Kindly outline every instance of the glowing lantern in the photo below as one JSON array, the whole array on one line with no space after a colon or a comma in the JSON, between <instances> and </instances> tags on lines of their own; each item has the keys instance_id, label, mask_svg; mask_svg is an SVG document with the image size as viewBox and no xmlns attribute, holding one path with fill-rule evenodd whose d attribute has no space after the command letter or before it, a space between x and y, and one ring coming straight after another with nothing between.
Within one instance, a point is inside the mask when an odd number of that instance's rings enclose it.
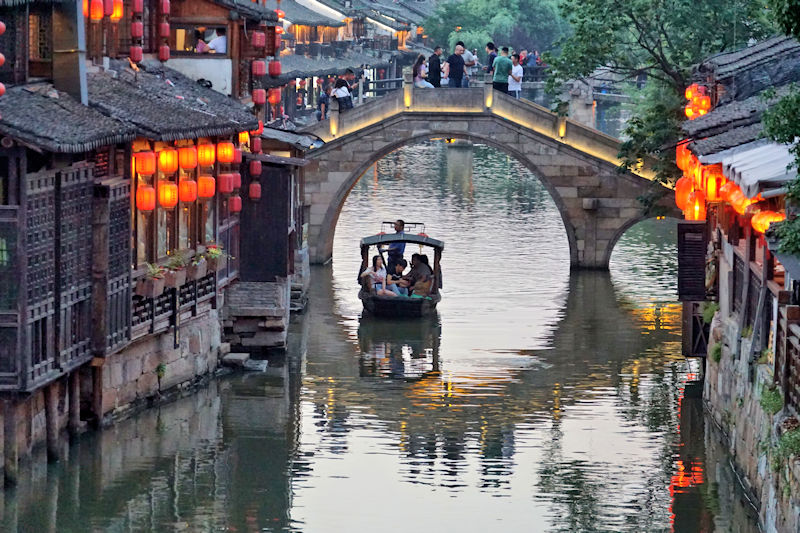
<instances>
[{"instance_id":1,"label":"glowing lantern","mask_svg":"<svg viewBox=\"0 0 800 533\"><path fill-rule=\"evenodd\" d=\"M143 50L141 46L131 46L129 51L129 55L131 62L138 63L142 61L143 57Z\"/></svg>"},{"instance_id":2,"label":"glowing lantern","mask_svg":"<svg viewBox=\"0 0 800 533\"><path fill-rule=\"evenodd\" d=\"M143 0L133 0L131 9L134 14L139 14L143 13Z\"/></svg>"},{"instance_id":3,"label":"glowing lantern","mask_svg":"<svg viewBox=\"0 0 800 533\"><path fill-rule=\"evenodd\" d=\"M213 166L215 162L216 155L216 149L214 145L206 143L198 145L197 149L197 153L198 161L199 165L204 167Z\"/></svg>"},{"instance_id":4,"label":"glowing lantern","mask_svg":"<svg viewBox=\"0 0 800 533\"><path fill-rule=\"evenodd\" d=\"M163 208L168 209L174 208L177 204L179 199L178 191L178 187L174 182L166 181L160 181L158 188L158 193L159 203Z\"/></svg>"},{"instance_id":5,"label":"glowing lantern","mask_svg":"<svg viewBox=\"0 0 800 533\"><path fill-rule=\"evenodd\" d=\"M103 0L90 0L90 18L92 22L99 22L103 18L104 14L104 5Z\"/></svg>"},{"instance_id":6,"label":"glowing lantern","mask_svg":"<svg viewBox=\"0 0 800 533\"><path fill-rule=\"evenodd\" d=\"M279 77L282 72L281 65L280 61L276 60L269 61L269 73L270 77Z\"/></svg>"},{"instance_id":7,"label":"glowing lantern","mask_svg":"<svg viewBox=\"0 0 800 533\"><path fill-rule=\"evenodd\" d=\"M155 154L149 151L147 152L139 152L134 154L136 172L142 175L151 175L155 173L156 169L156 163Z\"/></svg>"},{"instance_id":8,"label":"glowing lantern","mask_svg":"<svg viewBox=\"0 0 800 533\"><path fill-rule=\"evenodd\" d=\"M179 183L179 198L181 202L188 203L193 202L197 199L198 193L198 185L196 181L192 180L184 180Z\"/></svg>"},{"instance_id":9,"label":"glowing lantern","mask_svg":"<svg viewBox=\"0 0 800 533\"><path fill-rule=\"evenodd\" d=\"M137 38L141 38L143 35L143 22L139 21L135 21L131 23L131 28L130 32L132 37Z\"/></svg>"},{"instance_id":10,"label":"glowing lantern","mask_svg":"<svg viewBox=\"0 0 800 533\"><path fill-rule=\"evenodd\" d=\"M138 185L136 193L136 206L141 211L152 211L155 207L156 196L154 187L147 185Z\"/></svg>"},{"instance_id":11,"label":"glowing lantern","mask_svg":"<svg viewBox=\"0 0 800 533\"><path fill-rule=\"evenodd\" d=\"M734 209L738 214L742 215L746 212L747 207L753 203L753 201L747 198L741 190L737 188L735 191L731 192L728 198L728 202L731 204Z\"/></svg>"},{"instance_id":12,"label":"glowing lantern","mask_svg":"<svg viewBox=\"0 0 800 533\"><path fill-rule=\"evenodd\" d=\"M88 17L89 15L89 0L82 0L82 10L84 18Z\"/></svg>"},{"instance_id":13,"label":"glowing lantern","mask_svg":"<svg viewBox=\"0 0 800 533\"><path fill-rule=\"evenodd\" d=\"M258 123L259 124L258 129L250 131L250 134L255 136L259 136L263 133L264 125L262 120L259 120Z\"/></svg>"},{"instance_id":14,"label":"glowing lantern","mask_svg":"<svg viewBox=\"0 0 800 533\"><path fill-rule=\"evenodd\" d=\"M262 194L261 185L258 181L254 181L250 183L248 190L248 195L251 200L256 200L260 199Z\"/></svg>"},{"instance_id":15,"label":"glowing lantern","mask_svg":"<svg viewBox=\"0 0 800 533\"><path fill-rule=\"evenodd\" d=\"M240 164L242 161L242 151L239 149L234 149L234 158L232 162L235 164Z\"/></svg>"},{"instance_id":16,"label":"glowing lantern","mask_svg":"<svg viewBox=\"0 0 800 533\"><path fill-rule=\"evenodd\" d=\"M170 24L166 22L159 23L159 32L158 30L159 37L164 38L168 38L170 35Z\"/></svg>"},{"instance_id":17,"label":"glowing lantern","mask_svg":"<svg viewBox=\"0 0 800 533\"><path fill-rule=\"evenodd\" d=\"M730 195L735 191L739 189L738 185L731 181L727 181L724 185L721 186L719 193L720 201L725 201L730 202Z\"/></svg>"},{"instance_id":18,"label":"glowing lantern","mask_svg":"<svg viewBox=\"0 0 800 533\"><path fill-rule=\"evenodd\" d=\"M751 224L754 230L760 233L765 233L768 229L771 223L785 220L785 215L786 214L772 211L763 211L754 215L751 220Z\"/></svg>"},{"instance_id":19,"label":"glowing lantern","mask_svg":"<svg viewBox=\"0 0 800 533\"><path fill-rule=\"evenodd\" d=\"M706 213L705 196L703 192L699 190L695 190L690 193L687 199L686 209L684 211L686 221L687 220L703 221L706 217Z\"/></svg>"},{"instance_id":20,"label":"glowing lantern","mask_svg":"<svg viewBox=\"0 0 800 533\"><path fill-rule=\"evenodd\" d=\"M688 142L682 142L676 146L676 164L682 171L687 171L690 160L694 157L692 153L688 150Z\"/></svg>"},{"instance_id":21,"label":"glowing lantern","mask_svg":"<svg viewBox=\"0 0 800 533\"><path fill-rule=\"evenodd\" d=\"M240 145L244 145L248 143L249 143L250 135L249 137L249 132L245 131L238 133L238 140Z\"/></svg>"},{"instance_id":22,"label":"glowing lantern","mask_svg":"<svg viewBox=\"0 0 800 533\"><path fill-rule=\"evenodd\" d=\"M251 43L253 47L259 48L263 48L266 44L266 36L264 32L254 31L251 36Z\"/></svg>"},{"instance_id":23,"label":"glowing lantern","mask_svg":"<svg viewBox=\"0 0 800 533\"><path fill-rule=\"evenodd\" d=\"M231 196L228 201L228 207L230 213L239 213L242 208L242 200L240 196L236 195L237 196Z\"/></svg>"},{"instance_id":24,"label":"glowing lantern","mask_svg":"<svg viewBox=\"0 0 800 533\"><path fill-rule=\"evenodd\" d=\"M249 164L249 171L251 176L256 177L260 176L262 172L262 164L260 160L252 159Z\"/></svg>"},{"instance_id":25,"label":"glowing lantern","mask_svg":"<svg viewBox=\"0 0 800 533\"><path fill-rule=\"evenodd\" d=\"M170 148L168 149L164 149L158 152L158 162L159 170L164 173L173 173L177 171L178 167L178 151Z\"/></svg>"},{"instance_id":26,"label":"glowing lantern","mask_svg":"<svg viewBox=\"0 0 800 533\"><path fill-rule=\"evenodd\" d=\"M159 61L164 62L168 61L170 58L170 47L166 44L162 44L159 48L158 53L158 57Z\"/></svg>"},{"instance_id":27,"label":"glowing lantern","mask_svg":"<svg viewBox=\"0 0 800 533\"><path fill-rule=\"evenodd\" d=\"M716 202L721 200L721 188L727 181L722 172L721 164L717 164L706 167L703 171L704 176L703 177L704 188L707 199L710 202Z\"/></svg>"},{"instance_id":28,"label":"glowing lantern","mask_svg":"<svg viewBox=\"0 0 800 533\"><path fill-rule=\"evenodd\" d=\"M271 88L269 91L269 103L273 105L276 105L281 102L281 90L277 88Z\"/></svg>"},{"instance_id":29,"label":"glowing lantern","mask_svg":"<svg viewBox=\"0 0 800 533\"><path fill-rule=\"evenodd\" d=\"M216 154L217 160L221 163L232 163L234 160L234 154L235 148L233 143L225 141L226 142L219 142L217 145L217 150Z\"/></svg>"},{"instance_id":30,"label":"glowing lantern","mask_svg":"<svg viewBox=\"0 0 800 533\"><path fill-rule=\"evenodd\" d=\"M676 182L675 191L675 201L678 208L685 211L687 204L689 195L693 189L693 180L685 175Z\"/></svg>"},{"instance_id":31,"label":"glowing lantern","mask_svg":"<svg viewBox=\"0 0 800 533\"><path fill-rule=\"evenodd\" d=\"M236 189L241 188L242 181L241 178L241 174L238 172L233 172L231 174L233 181L233 188Z\"/></svg>"},{"instance_id":32,"label":"glowing lantern","mask_svg":"<svg viewBox=\"0 0 800 533\"><path fill-rule=\"evenodd\" d=\"M234 189L234 179L233 174L229 173L225 173L218 176L218 189L220 193L227 194L231 193Z\"/></svg>"},{"instance_id":33,"label":"glowing lantern","mask_svg":"<svg viewBox=\"0 0 800 533\"><path fill-rule=\"evenodd\" d=\"M178 149L179 164L181 168L185 170L189 170L193 169L197 167L198 160L197 151L194 146L188 146L186 147L182 147Z\"/></svg>"},{"instance_id":34,"label":"glowing lantern","mask_svg":"<svg viewBox=\"0 0 800 533\"><path fill-rule=\"evenodd\" d=\"M215 177L208 175L201 175L198 179L198 196L203 199L207 199L213 197L215 193Z\"/></svg>"},{"instance_id":35,"label":"glowing lantern","mask_svg":"<svg viewBox=\"0 0 800 533\"><path fill-rule=\"evenodd\" d=\"M266 91L263 89L254 89L252 92L252 100L254 104L258 105L262 105L266 103Z\"/></svg>"},{"instance_id":36,"label":"glowing lantern","mask_svg":"<svg viewBox=\"0 0 800 533\"><path fill-rule=\"evenodd\" d=\"M265 61L258 60L254 60L251 64L251 72L254 77L260 77L266 75L267 69Z\"/></svg>"},{"instance_id":37,"label":"glowing lantern","mask_svg":"<svg viewBox=\"0 0 800 533\"><path fill-rule=\"evenodd\" d=\"M278 36L284 33L284 29L282 26L278 26L276 27L275 28L275 32Z\"/></svg>"},{"instance_id":38,"label":"glowing lantern","mask_svg":"<svg viewBox=\"0 0 800 533\"><path fill-rule=\"evenodd\" d=\"M260 153L262 150L262 141L260 137L253 137L251 140L251 151L254 153Z\"/></svg>"},{"instance_id":39,"label":"glowing lantern","mask_svg":"<svg viewBox=\"0 0 800 533\"><path fill-rule=\"evenodd\" d=\"M697 83L693 83L685 89L685 97L687 100L691 100L697 93L698 95L699 87Z\"/></svg>"},{"instance_id":40,"label":"glowing lantern","mask_svg":"<svg viewBox=\"0 0 800 533\"><path fill-rule=\"evenodd\" d=\"M282 19L285 18L285 13L284 11L280 9L276 9L275 12L277 16L278 19Z\"/></svg>"},{"instance_id":41,"label":"glowing lantern","mask_svg":"<svg viewBox=\"0 0 800 533\"><path fill-rule=\"evenodd\" d=\"M0 21L0 35L2 35L5 33L6 29L6 25L4 22Z\"/></svg>"},{"instance_id":42,"label":"glowing lantern","mask_svg":"<svg viewBox=\"0 0 800 533\"><path fill-rule=\"evenodd\" d=\"M111 21L117 23L123 17L124 9L123 0L113 0L113 8L112 12L110 16Z\"/></svg>"}]
</instances>

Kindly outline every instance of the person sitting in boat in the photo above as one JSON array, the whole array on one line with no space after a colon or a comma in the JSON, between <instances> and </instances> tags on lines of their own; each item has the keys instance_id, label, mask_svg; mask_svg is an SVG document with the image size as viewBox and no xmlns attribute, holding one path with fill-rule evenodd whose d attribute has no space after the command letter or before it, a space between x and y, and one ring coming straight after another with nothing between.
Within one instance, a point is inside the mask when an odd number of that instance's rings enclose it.
<instances>
[{"instance_id":1,"label":"person sitting in boat","mask_svg":"<svg viewBox=\"0 0 800 533\"><path fill-rule=\"evenodd\" d=\"M403 273L407 265L407 261L401 258L395 265L395 269L394 273L389 273L386 279L387 289L391 291L398 296L409 296L408 282L403 279Z\"/></svg>"},{"instance_id":2,"label":"person sitting in boat","mask_svg":"<svg viewBox=\"0 0 800 533\"><path fill-rule=\"evenodd\" d=\"M395 272L395 265L400 262L403 258L405 247L405 242L396 242L388 245L387 252L387 268L388 272L393 273ZM400 236L404 235L404 221L401 219L397 219L394 224L396 235Z\"/></svg>"},{"instance_id":3,"label":"person sitting in boat","mask_svg":"<svg viewBox=\"0 0 800 533\"><path fill-rule=\"evenodd\" d=\"M433 273L428 263L427 257L422 254L416 253L412 255L411 264L411 270L402 278L406 281L411 296L417 295L417 297L428 295L432 284Z\"/></svg>"},{"instance_id":4,"label":"person sitting in boat","mask_svg":"<svg viewBox=\"0 0 800 533\"><path fill-rule=\"evenodd\" d=\"M387 272L383 264L383 258L379 255L374 255L372 263L372 267L367 268L360 276L362 282L369 292L374 292L380 296L395 296L395 293L385 288Z\"/></svg>"}]
</instances>

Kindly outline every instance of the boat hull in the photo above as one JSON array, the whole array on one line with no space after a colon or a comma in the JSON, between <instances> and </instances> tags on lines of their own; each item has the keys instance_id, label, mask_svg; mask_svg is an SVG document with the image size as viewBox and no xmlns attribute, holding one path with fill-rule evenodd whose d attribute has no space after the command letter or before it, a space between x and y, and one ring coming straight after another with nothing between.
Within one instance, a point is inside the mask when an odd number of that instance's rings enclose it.
<instances>
[{"instance_id":1,"label":"boat hull","mask_svg":"<svg viewBox=\"0 0 800 533\"><path fill-rule=\"evenodd\" d=\"M359 294L365 312L373 316L392 318L415 318L433 316L436 312L436 307L440 298L439 294L428 298L387 297L371 294L362 290Z\"/></svg>"}]
</instances>

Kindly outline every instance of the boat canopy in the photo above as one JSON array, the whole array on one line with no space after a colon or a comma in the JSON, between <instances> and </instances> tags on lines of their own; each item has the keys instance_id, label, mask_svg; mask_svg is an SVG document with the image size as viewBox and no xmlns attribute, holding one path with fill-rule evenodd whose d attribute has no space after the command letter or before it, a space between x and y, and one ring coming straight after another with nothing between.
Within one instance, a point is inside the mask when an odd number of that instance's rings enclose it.
<instances>
[{"instance_id":1,"label":"boat canopy","mask_svg":"<svg viewBox=\"0 0 800 533\"><path fill-rule=\"evenodd\" d=\"M362 249L372 246L388 244L397 242L410 243L431 247L440 252L444 249L444 242L430 237L423 233L419 234L406 233L400 234L394 233L388 234L381 234L365 237L361 239L361 245Z\"/></svg>"}]
</instances>

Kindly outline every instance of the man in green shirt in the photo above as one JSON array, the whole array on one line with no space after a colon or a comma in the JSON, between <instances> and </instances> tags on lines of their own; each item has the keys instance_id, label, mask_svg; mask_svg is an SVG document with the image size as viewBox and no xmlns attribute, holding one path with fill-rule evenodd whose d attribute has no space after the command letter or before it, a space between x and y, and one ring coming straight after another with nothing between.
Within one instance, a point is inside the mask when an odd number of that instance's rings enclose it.
<instances>
[{"instance_id":1,"label":"man in green shirt","mask_svg":"<svg viewBox=\"0 0 800 533\"><path fill-rule=\"evenodd\" d=\"M502 92L508 95L508 78L511 73L513 66L512 62L509 58L509 48L504 46L501 50L501 54L495 58L492 66L494 71L492 84L494 89Z\"/></svg>"}]
</instances>

